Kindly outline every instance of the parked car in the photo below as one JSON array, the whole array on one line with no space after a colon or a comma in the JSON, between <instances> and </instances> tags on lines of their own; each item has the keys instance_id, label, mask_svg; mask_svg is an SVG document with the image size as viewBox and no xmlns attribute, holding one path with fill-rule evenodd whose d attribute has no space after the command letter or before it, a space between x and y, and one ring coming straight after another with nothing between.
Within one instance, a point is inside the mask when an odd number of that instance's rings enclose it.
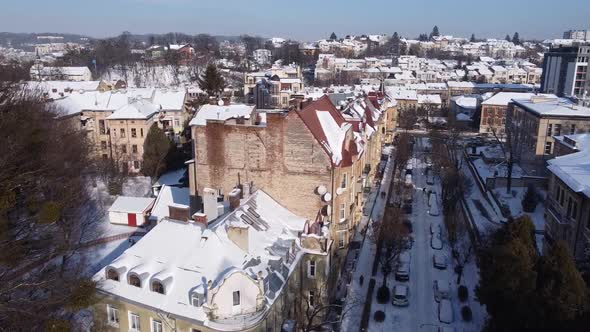
<instances>
[{"instance_id":1,"label":"parked car","mask_svg":"<svg viewBox=\"0 0 590 332\"><path fill-rule=\"evenodd\" d=\"M413 185L412 178L412 174L406 174L405 177L404 185L407 187L412 187Z\"/></svg>"},{"instance_id":2,"label":"parked car","mask_svg":"<svg viewBox=\"0 0 590 332\"><path fill-rule=\"evenodd\" d=\"M430 226L430 233L433 234L441 234L442 232L441 225L436 223L431 223Z\"/></svg>"},{"instance_id":3,"label":"parked car","mask_svg":"<svg viewBox=\"0 0 590 332\"><path fill-rule=\"evenodd\" d=\"M441 239L440 234L433 234L431 238L431 247L436 250L442 250L443 246L442 240Z\"/></svg>"},{"instance_id":4,"label":"parked car","mask_svg":"<svg viewBox=\"0 0 590 332\"><path fill-rule=\"evenodd\" d=\"M451 324L454 320L453 316L453 312L452 305L450 300L443 300L439 302L438 311L438 317L440 322L442 323Z\"/></svg>"},{"instance_id":5,"label":"parked car","mask_svg":"<svg viewBox=\"0 0 590 332\"><path fill-rule=\"evenodd\" d=\"M447 268L447 259L445 255L437 252L433 256L433 265L435 268L443 270Z\"/></svg>"},{"instance_id":6,"label":"parked car","mask_svg":"<svg viewBox=\"0 0 590 332\"><path fill-rule=\"evenodd\" d=\"M435 280L433 284L434 294L434 298L436 302L440 302L442 300L450 300L450 292L451 294L450 282L445 280L439 279L440 280Z\"/></svg>"},{"instance_id":7,"label":"parked car","mask_svg":"<svg viewBox=\"0 0 590 332\"><path fill-rule=\"evenodd\" d=\"M429 208L428 213L432 216L438 216L439 214L439 208L438 203L435 192L430 192L429 196L429 200L428 202Z\"/></svg>"},{"instance_id":8,"label":"parked car","mask_svg":"<svg viewBox=\"0 0 590 332\"><path fill-rule=\"evenodd\" d=\"M434 185L434 173L430 168L428 171L427 169L426 179L426 183L429 185Z\"/></svg>"},{"instance_id":9,"label":"parked car","mask_svg":"<svg viewBox=\"0 0 590 332\"><path fill-rule=\"evenodd\" d=\"M409 287L406 285L395 285L393 291L392 304L396 306L408 306L409 304Z\"/></svg>"},{"instance_id":10,"label":"parked car","mask_svg":"<svg viewBox=\"0 0 590 332\"><path fill-rule=\"evenodd\" d=\"M410 263L408 262L400 262L397 267L395 274L395 279L398 281L409 281L410 275Z\"/></svg>"},{"instance_id":11,"label":"parked car","mask_svg":"<svg viewBox=\"0 0 590 332\"><path fill-rule=\"evenodd\" d=\"M403 251L400 255L398 260L401 262L410 263L411 261L411 255L409 251Z\"/></svg>"}]
</instances>

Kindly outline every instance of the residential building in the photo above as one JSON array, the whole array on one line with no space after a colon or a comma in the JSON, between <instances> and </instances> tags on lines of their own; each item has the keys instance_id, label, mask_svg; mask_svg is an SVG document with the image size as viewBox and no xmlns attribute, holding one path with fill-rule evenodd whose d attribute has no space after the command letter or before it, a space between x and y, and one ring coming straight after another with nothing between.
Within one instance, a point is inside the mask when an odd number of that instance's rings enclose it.
<instances>
[{"instance_id":1,"label":"residential building","mask_svg":"<svg viewBox=\"0 0 590 332\"><path fill-rule=\"evenodd\" d=\"M588 180L590 175L590 134L584 134L555 136L555 152L556 158L548 161L548 168L550 175L546 202L545 225L545 247L548 247L556 241L562 241L567 245L575 259L584 260L588 258L588 251L590 247L590 184Z\"/></svg>"},{"instance_id":2,"label":"residential building","mask_svg":"<svg viewBox=\"0 0 590 332\"><path fill-rule=\"evenodd\" d=\"M505 137L507 111L509 103L514 99L529 99L536 95L533 93L505 92L499 92L481 103L481 108L480 127L479 132L483 134L495 134L501 137ZM547 97L556 97L553 95L541 95Z\"/></svg>"},{"instance_id":3,"label":"residential building","mask_svg":"<svg viewBox=\"0 0 590 332\"><path fill-rule=\"evenodd\" d=\"M590 76L588 73L588 63L590 59L590 45L575 45L577 46L562 47L554 48L544 54L543 72L541 80L541 91L545 93L550 93L555 94L560 97L566 97L573 96L578 98L585 99L590 89Z\"/></svg>"},{"instance_id":4,"label":"residential building","mask_svg":"<svg viewBox=\"0 0 590 332\"><path fill-rule=\"evenodd\" d=\"M30 70L30 76L32 80L41 81L91 81L92 79L92 73L88 67L55 67L45 66L41 63L32 66Z\"/></svg>"},{"instance_id":5,"label":"residential building","mask_svg":"<svg viewBox=\"0 0 590 332\"><path fill-rule=\"evenodd\" d=\"M562 135L588 132L590 128L590 108L579 106L566 99L546 96L533 96L528 99L513 99L509 105L506 131L512 131L512 138L516 140L517 151L514 152L519 161L536 164L541 164L545 161L552 158L555 141L553 137Z\"/></svg>"},{"instance_id":6,"label":"residential building","mask_svg":"<svg viewBox=\"0 0 590 332\"><path fill-rule=\"evenodd\" d=\"M580 40L584 40L585 41L590 40L590 31L588 30L569 30L565 32L564 33L563 38L566 39Z\"/></svg>"},{"instance_id":7,"label":"residential building","mask_svg":"<svg viewBox=\"0 0 590 332\"><path fill-rule=\"evenodd\" d=\"M139 241L108 264L95 275L101 300L95 307L95 326L102 326L105 330L128 331L279 331L286 319L306 322L306 308L326 302L322 290L328 271L328 257L323 249L331 245L318 225L289 211L263 190L247 193L235 188L229 195L230 201L218 207L216 191L208 189L204 205L204 213L196 213L193 220L176 220L164 218Z\"/></svg>"},{"instance_id":8,"label":"residential building","mask_svg":"<svg viewBox=\"0 0 590 332\"><path fill-rule=\"evenodd\" d=\"M272 53L270 50L264 49L258 49L253 51L253 56L254 60L258 65L265 66L271 64L272 60Z\"/></svg>"},{"instance_id":9,"label":"residential building","mask_svg":"<svg viewBox=\"0 0 590 332\"><path fill-rule=\"evenodd\" d=\"M370 184L368 174L375 172L381 155L380 150L384 129L382 112L371 100L364 99L355 106L358 115L345 116L332 103L327 95L303 106L301 110L281 111L262 111L246 105L215 106L209 105L199 110L191 122L194 151L194 159L189 166L189 173L193 211L198 211L206 188L212 188L221 195L226 195L237 186L262 189L294 213L325 226L333 242L326 250L332 254L331 281L330 286L334 288L342 261L352 233L360 220L361 209L364 204L363 189Z\"/></svg>"}]
</instances>

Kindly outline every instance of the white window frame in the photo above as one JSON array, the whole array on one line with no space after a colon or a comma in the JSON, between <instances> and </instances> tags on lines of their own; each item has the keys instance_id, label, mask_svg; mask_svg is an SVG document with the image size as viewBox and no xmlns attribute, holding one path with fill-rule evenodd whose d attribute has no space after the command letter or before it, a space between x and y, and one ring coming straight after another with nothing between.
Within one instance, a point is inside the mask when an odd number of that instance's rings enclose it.
<instances>
[{"instance_id":1,"label":"white window frame","mask_svg":"<svg viewBox=\"0 0 590 332\"><path fill-rule=\"evenodd\" d=\"M308 296L308 302L309 306L313 308L315 305L315 292L314 290L310 290Z\"/></svg>"},{"instance_id":2,"label":"white window frame","mask_svg":"<svg viewBox=\"0 0 590 332\"><path fill-rule=\"evenodd\" d=\"M346 205L345 203L341 203L339 212L340 222L343 222L346 218Z\"/></svg>"},{"instance_id":3,"label":"white window frame","mask_svg":"<svg viewBox=\"0 0 590 332\"><path fill-rule=\"evenodd\" d=\"M348 181L347 177L347 173L344 173L342 178L341 187L345 189L347 188L347 181Z\"/></svg>"},{"instance_id":4,"label":"white window frame","mask_svg":"<svg viewBox=\"0 0 590 332\"><path fill-rule=\"evenodd\" d=\"M139 332L141 328L141 326L140 315L136 313L130 311L128 312L129 324L129 331L135 332ZM133 318L136 317L137 319L137 326L135 327L133 327L134 323L133 322Z\"/></svg>"},{"instance_id":5,"label":"white window frame","mask_svg":"<svg viewBox=\"0 0 590 332\"><path fill-rule=\"evenodd\" d=\"M241 295L239 290L232 292L232 305L233 307L237 307L241 305ZM238 295L238 304L235 304L235 296L236 292Z\"/></svg>"},{"instance_id":6,"label":"white window frame","mask_svg":"<svg viewBox=\"0 0 590 332\"><path fill-rule=\"evenodd\" d=\"M150 317L151 322L150 323L151 332L163 332L163 323L162 321L151 318ZM156 324L160 324L158 328Z\"/></svg>"},{"instance_id":7,"label":"white window frame","mask_svg":"<svg viewBox=\"0 0 590 332\"><path fill-rule=\"evenodd\" d=\"M315 260L309 260L308 263L308 269L307 273L309 278L315 278L316 276L317 269L317 265Z\"/></svg>"},{"instance_id":8,"label":"white window frame","mask_svg":"<svg viewBox=\"0 0 590 332\"><path fill-rule=\"evenodd\" d=\"M115 327L119 327L120 317L118 308L115 307L109 304L107 304L107 319L108 325ZM113 314L115 315L113 315L116 320L117 321L111 320L111 311Z\"/></svg>"},{"instance_id":9,"label":"white window frame","mask_svg":"<svg viewBox=\"0 0 590 332\"><path fill-rule=\"evenodd\" d=\"M338 248L344 248L346 244L346 231L340 231L338 232L337 233L338 237L337 242L338 240Z\"/></svg>"}]
</instances>

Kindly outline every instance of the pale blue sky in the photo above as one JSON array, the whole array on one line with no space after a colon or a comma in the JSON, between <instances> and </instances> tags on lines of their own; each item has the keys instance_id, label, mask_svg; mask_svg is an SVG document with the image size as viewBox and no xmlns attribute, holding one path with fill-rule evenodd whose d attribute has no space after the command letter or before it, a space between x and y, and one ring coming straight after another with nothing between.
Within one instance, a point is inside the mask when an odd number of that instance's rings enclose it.
<instances>
[{"instance_id":1,"label":"pale blue sky","mask_svg":"<svg viewBox=\"0 0 590 332\"><path fill-rule=\"evenodd\" d=\"M116 35L125 30L135 33L161 33L165 32L206 33L217 35L229 35L250 34L268 37L277 36L305 40L313 40L327 37L334 30L338 35L400 32L404 36L413 37L422 32L430 32L434 24L439 26L441 33L467 37L474 33L479 37L503 37L518 31L522 38L550 38L561 37L563 31L571 29L590 29L590 0L496 0L492 1L470 0L298 0L292 1L264 0L141 0L2 0L0 7L0 31L19 32L68 32L85 34L96 37Z\"/></svg>"}]
</instances>

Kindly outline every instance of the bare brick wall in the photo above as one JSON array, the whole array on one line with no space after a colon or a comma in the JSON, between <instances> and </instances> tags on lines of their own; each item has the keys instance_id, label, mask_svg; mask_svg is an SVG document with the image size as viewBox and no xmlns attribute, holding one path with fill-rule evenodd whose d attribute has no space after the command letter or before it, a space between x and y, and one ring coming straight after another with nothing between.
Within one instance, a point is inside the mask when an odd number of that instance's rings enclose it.
<instances>
[{"instance_id":1,"label":"bare brick wall","mask_svg":"<svg viewBox=\"0 0 590 332\"><path fill-rule=\"evenodd\" d=\"M286 116L281 114L267 114L267 127L240 125L227 125L210 121L207 126L193 126L193 136L196 141L197 192L201 194L204 187L220 189L227 195L238 183L238 174L242 184L252 182L256 188L263 189L284 206L296 214L314 220L322 204L315 190L318 185L324 185L331 189L331 163L328 156L296 113L292 112Z\"/></svg>"}]
</instances>

